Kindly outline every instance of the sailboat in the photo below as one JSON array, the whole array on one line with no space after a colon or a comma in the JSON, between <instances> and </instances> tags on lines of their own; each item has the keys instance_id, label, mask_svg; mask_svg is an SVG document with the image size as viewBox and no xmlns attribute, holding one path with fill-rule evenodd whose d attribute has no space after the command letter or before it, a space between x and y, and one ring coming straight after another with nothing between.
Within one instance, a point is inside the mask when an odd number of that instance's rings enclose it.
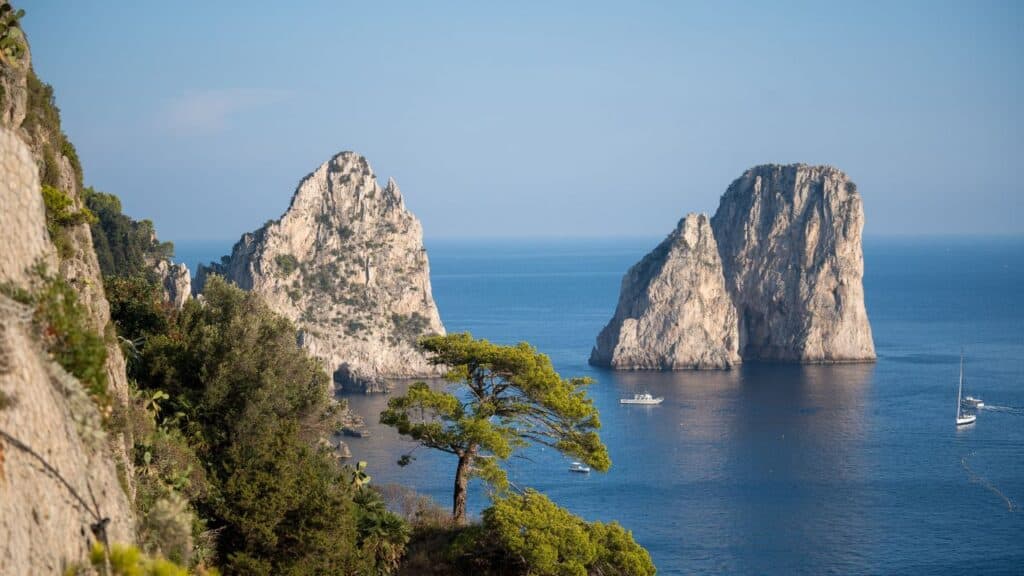
<instances>
[{"instance_id":1,"label":"sailboat","mask_svg":"<svg viewBox=\"0 0 1024 576\"><path fill-rule=\"evenodd\" d=\"M960 375L958 390L958 395L956 407L956 422L957 426L965 425L973 423L976 421L976 414L966 414L962 412L962 394L964 375L964 369L963 354L961 354Z\"/></svg>"}]
</instances>

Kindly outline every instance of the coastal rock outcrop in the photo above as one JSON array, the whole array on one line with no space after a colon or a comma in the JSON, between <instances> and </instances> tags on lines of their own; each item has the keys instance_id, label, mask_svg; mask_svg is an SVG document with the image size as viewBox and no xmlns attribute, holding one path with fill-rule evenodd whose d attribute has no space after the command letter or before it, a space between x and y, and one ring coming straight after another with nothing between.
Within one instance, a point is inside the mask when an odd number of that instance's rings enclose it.
<instances>
[{"instance_id":1,"label":"coastal rock outcrop","mask_svg":"<svg viewBox=\"0 0 1024 576\"><path fill-rule=\"evenodd\" d=\"M707 215L690 214L680 221L676 229L657 247L629 270L623 279L616 315L599 335L590 359L591 363L621 369L723 369L739 363L737 317L726 287L716 242Z\"/></svg>"},{"instance_id":2,"label":"coastal rock outcrop","mask_svg":"<svg viewBox=\"0 0 1024 576\"><path fill-rule=\"evenodd\" d=\"M590 363L621 369L703 369L728 368L742 360L779 362L824 363L872 361L876 356L864 301L861 236L864 222L862 202L855 184L842 172L830 166L762 165L748 170L728 187L713 218L689 215L675 231L625 275L615 316L598 337Z\"/></svg>"},{"instance_id":3,"label":"coastal rock outcrop","mask_svg":"<svg viewBox=\"0 0 1024 576\"><path fill-rule=\"evenodd\" d=\"M871 361L875 356L872 334L864 301L862 235L864 220L862 200L855 184L841 171L832 166L763 165L748 170L728 187L711 222L719 248L727 285L738 313L743 358L771 361L815 363Z\"/></svg>"},{"instance_id":4,"label":"coastal rock outcrop","mask_svg":"<svg viewBox=\"0 0 1024 576\"><path fill-rule=\"evenodd\" d=\"M406 208L402 194L393 179L381 187L367 160L354 152L344 152L334 156L301 181L284 216L242 236L222 262L200 267L193 285L199 293L209 274L219 274L246 290L258 291L272 309L295 322L300 331L300 342L334 374L334 382L349 390L381 391L383 379L438 376L441 372L414 346L418 336L445 333L431 291L428 262L419 221Z\"/></svg>"},{"instance_id":5,"label":"coastal rock outcrop","mask_svg":"<svg viewBox=\"0 0 1024 576\"><path fill-rule=\"evenodd\" d=\"M162 287L164 300L180 309L191 296L192 289L191 272L183 262L175 264L168 260L159 260L152 269L159 279Z\"/></svg>"}]
</instances>

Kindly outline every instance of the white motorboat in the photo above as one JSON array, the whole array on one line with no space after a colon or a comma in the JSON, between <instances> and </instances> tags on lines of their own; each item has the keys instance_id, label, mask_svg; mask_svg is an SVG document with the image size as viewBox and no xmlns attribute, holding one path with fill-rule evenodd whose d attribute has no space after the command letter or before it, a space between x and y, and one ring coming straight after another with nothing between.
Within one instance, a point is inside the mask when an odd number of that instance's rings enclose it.
<instances>
[{"instance_id":1,"label":"white motorboat","mask_svg":"<svg viewBox=\"0 0 1024 576\"><path fill-rule=\"evenodd\" d=\"M569 467L569 471L579 473L587 473L591 472L591 468L582 463L578 462L573 462Z\"/></svg>"},{"instance_id":2,"label":"white motorboat","mask_svg":"<svg viewBox=\"0 0 1024 576\"><path fill-rule=\"evenodd\" d=\"M962 392L964 376L964 369L963 354L961 354L960 375L958 390L958 395L956 407L956 425L958 426L970 424L976 422L976 415L974 414L963 413L962 408Z\"/></svg>"},{"instance_id":3,"label":"white motorboat","mask_svg":"<svg viewBox=\"0 0 1024 576\"><path fill-rule=\"evenodd\" d=\"M632 398L620 398L620 404L630 404L653 405L661 404L665 399L662 397L654 397L648 393L642 393L638 394L634 394Z\"/></svg>"}]
</instances>

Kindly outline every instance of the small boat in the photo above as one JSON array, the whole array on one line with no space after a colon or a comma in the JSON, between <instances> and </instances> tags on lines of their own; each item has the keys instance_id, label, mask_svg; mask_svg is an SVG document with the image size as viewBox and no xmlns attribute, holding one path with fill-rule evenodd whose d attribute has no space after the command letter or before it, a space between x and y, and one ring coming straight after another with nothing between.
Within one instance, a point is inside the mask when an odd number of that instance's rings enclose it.
<instances>
[{"instance_id":1,"label":"small boat","mask_svg":"<svg viewBox=\"0 0 1024 576\"><path fill-rule=\"evenodd\" d=\"M963 405L967 407L972 408L979 409L984 407L985 405L982 399L969 395L963 397Z\"/></svg>"},{"instance_id":2,"label":"small boat","mask_svg":"<svg viewBox=\"0 0 1024 576\"><path fill-rule=\"evenodd\" d=\"M569 472L584 473L591 473L591 468L582 463L578 462L573 462L569 467Z\"/></svg>"},{"instance_id":3,"label":"small boat","mask_svg":"<svg viewBox=\"0 0 1024 576\"><path fill-rule=\"evenodd\" d=\"M964 377L964 367L963 354L961 354L960 375L958 390L958 395L956 409L956 425L958 426L970 424L976 422L976 414L962 413L962 392Z\"/></svg>"},{"instance_id":4,"label":"small boat","mask_svg":"<svg viewBox=\"0 0 1024 576\"><path fill-rule=\"evenodd\" d=\"M654 397L648 393L642 393L638 394L634 394L632 398L620 398L620 404L631 404L652 405L656 405L662 403L664 399L663 397Z\"/></svg>"}]
</instances>

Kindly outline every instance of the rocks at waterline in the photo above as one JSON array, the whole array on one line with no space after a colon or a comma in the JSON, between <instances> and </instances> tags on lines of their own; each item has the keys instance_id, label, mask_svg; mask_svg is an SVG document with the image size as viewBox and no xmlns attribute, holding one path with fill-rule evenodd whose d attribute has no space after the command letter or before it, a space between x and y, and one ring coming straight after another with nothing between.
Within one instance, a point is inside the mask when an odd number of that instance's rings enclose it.
<instances>
[{"instance_id":1,"label":"rocks at waterline","mask_svg":"<svg viewBox=\"0 0 1024 576\"><path fill-rule=\"evenodd\" d=\"M739 355L743 360L812 363L862 362L875 360L872 334L864 304L862 234L864 219L862 201L856 186L843 172L830 166L763 165L750 169L729 186L714 217L710 220L728 299L718 300L718 309L710 310L703 304L699 281L673 282L679 269L694 265L681 252L667 256L676 263L649 268L649 277L632 277L634 270L626 275L617 313L598 339L590 362L622 369L728 368L714 363L653 363L649 360L679 347L693 350L690 354L675 351L673 355L685 357L703 354L705 343L692 328L662 328L659 338L631 339L633 333L615 327L640 325L668 327L700 324L703 316L735 318ZM629 295L638 286L655 286L676 285L676 293L648 304ZM660 246L641 261L657 260ZM718 352L729 355L728 339ZM709 268L702 277L715 276Z\"/></svg>"},{"instance_id":2,"label":"rocks at waterline","mask_svg":"<svg viewBox=\"0 0 1024 576\"><path fill-rule=\"evenodd\" d=\"M334 382L347 390L384 391L386 379L438 376L442 370L430 364L414 342L423 335L445 333L432 296L427 253L423 245L421 224L406 207L398 185L391 179L382 188L366 159L354 152L344 152L334 156L301 181L285 214L254 232L243 235L230 254L219 263L200 267L194 285L198 293L210 273L220 274L244 289L258 292L272 309L296 323L301 345L323 362L334 375Z\"/></svg>"}]
</instances>

